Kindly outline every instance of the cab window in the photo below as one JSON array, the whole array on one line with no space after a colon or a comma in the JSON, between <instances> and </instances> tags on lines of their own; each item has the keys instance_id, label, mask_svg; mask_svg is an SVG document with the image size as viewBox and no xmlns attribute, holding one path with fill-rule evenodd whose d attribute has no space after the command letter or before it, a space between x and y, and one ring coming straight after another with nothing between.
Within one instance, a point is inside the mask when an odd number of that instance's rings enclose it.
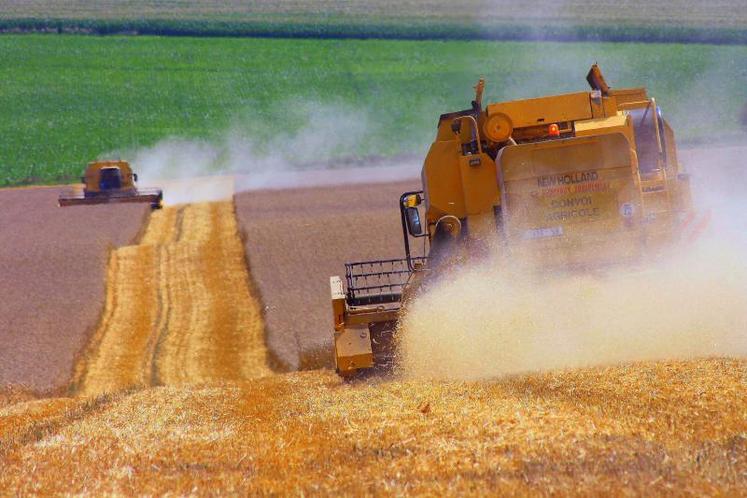
<instances>
[{"instance_id":1,"label":"cab window","mask_svg":"<svg viewBox=\"0 0 747 498\"><path fill-rule=\"evenodd\" d=\"M662 141L664 140L664 134L661 129L663 121L659 108L650 105L644 108L630 110L630 115L633 122L637 154L639 164L639 168L642 174L652 173L659 168L659 144L657 139L656 120L660 126L659 135ZM654 119L654 113L657 113L658 120ZM665 150L663 142L661 147Z\"/></svg>"},{"instance_id":2,"label":"cab window","mask_svg":"<svg viewBox=\"0 0 747 498\"><path fill-rule=\"evenodd\" d=\"M106 190L121 189L121 173L119 168L102 168L100 172L100 190Z\"/></svg>"}]
</instances>

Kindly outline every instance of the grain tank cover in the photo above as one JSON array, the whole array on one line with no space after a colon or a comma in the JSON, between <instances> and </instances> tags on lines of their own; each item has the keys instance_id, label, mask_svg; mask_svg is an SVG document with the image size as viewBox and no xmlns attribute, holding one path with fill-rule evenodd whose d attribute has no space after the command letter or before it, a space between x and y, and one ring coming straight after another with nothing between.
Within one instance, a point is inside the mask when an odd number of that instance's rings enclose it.
<instances>
[{"instance_id":1,"label":"grain tank cover","mask_svg":"<svg viewBox=\"0 0 747 498\"><path fill-rule=\"evenodd\" d=\"M526 254L535 252L545 260L554 258L563 264L599 262L606 260L620 261L632 257L639 244L641 205L639 190L635 182L635 161L627 138L621 132L603 135L565 139L518 145L504 148L498 157L502 177L506 235L510 243Z\"/></svg>"}]
</instances>

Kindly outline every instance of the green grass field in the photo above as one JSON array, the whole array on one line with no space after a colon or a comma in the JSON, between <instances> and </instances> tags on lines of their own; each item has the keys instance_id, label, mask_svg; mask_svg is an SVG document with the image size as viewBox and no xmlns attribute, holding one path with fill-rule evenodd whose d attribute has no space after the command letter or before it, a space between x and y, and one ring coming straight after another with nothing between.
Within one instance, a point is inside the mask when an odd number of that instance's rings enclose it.
<instances>
[{"instance_id":1,"label":"green grass field","mask_svg":"<svg viewBox=\"0 0 747 498\"><path fill-rule=\"evenodd\" d=\"M647 85L671 121L681 141L718 141L743 136L738 112L747 100L747 46L649 44L355 40L318 40L7 35L0 36L0 107L5 117L0 124L0 185L64 181L79 177L85 162L108 152L138 150L169 136L220 142L229 132L252 144L257 155L278 152L300 164L336 157L423 153L432 138L439 113L468 107L475 81L482 75L488 79L487 99L502 100L585 89L584 77L589 65L598 60L612 86Z\"/></svg>"}]
</instances>

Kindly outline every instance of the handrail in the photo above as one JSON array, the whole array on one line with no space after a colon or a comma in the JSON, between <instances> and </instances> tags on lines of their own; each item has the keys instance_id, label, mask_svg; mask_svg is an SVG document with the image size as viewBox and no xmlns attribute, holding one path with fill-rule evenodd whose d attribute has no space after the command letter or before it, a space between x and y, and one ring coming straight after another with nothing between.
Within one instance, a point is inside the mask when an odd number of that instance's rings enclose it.
<instances>
[{"instance_id":1,"label":"handrail","mask_svg":"<svg viewBox=\"0 0 747 498\"><path fill-rule=\"evenodd\" d=\"M465 116L461 116L457 117L452 121L458 121L464 119L468 119L472 121L473 128L472 129L473 134L472 135L473 141L477 141L478 151L479 154L483 154L480 135L477 121L474 116L470 115ZM460 144L460 146L464 144Z\"/></svg>"}]
</instances>

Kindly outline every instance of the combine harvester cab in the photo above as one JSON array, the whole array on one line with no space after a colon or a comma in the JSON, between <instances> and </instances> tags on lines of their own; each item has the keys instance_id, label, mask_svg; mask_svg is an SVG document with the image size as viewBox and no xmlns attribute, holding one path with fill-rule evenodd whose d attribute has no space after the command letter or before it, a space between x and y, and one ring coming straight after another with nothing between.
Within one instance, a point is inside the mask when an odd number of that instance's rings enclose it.
<instances>
[{"instance_id":1,"label":"combine harvester cab","mask_svg":"<svg viewBox=\"0 0 747 498\"><path fill-rule=\"evenodd\" d=\"M113 203L150 203L152 209L159 209L162 205L163 195L161 189L138 189L135 184L137 180L137 175L132 170L128 162L124 161L96 161L88 164L84 175L81 179L83 186L83 191L62 193L58 200L59 206L89 205Z\"/></svg>"},{"instance_id":2,"label":"combine harvester cab","mask_svg":"<svg viewBox=\"0 0 747 498\"><path fill-rule=\"evenodd\" d=\"M445 269L486 257L507 268L521 266L537 273L594 270L615 265L641 262L654 258L666 258L687 229L686 224L695 217L691 205L689 178L677 161L674 134L645 88L611 90L597 66L593 65L587 76L592 91L482 105L483 80L478 83L471 109L440 115L437 135L424 162L422 173L423 191L404 193L399 202L404 239L405 258L399 260L371 261L346 264L345 287L339 277L331 277L335 356L338 373L347 378L378 367L390 368L396 361L396 324L409 299L426 280L437 278ZM424 238L422 257L411 255L411 241Z\"/></svg>"}]
</instances>

